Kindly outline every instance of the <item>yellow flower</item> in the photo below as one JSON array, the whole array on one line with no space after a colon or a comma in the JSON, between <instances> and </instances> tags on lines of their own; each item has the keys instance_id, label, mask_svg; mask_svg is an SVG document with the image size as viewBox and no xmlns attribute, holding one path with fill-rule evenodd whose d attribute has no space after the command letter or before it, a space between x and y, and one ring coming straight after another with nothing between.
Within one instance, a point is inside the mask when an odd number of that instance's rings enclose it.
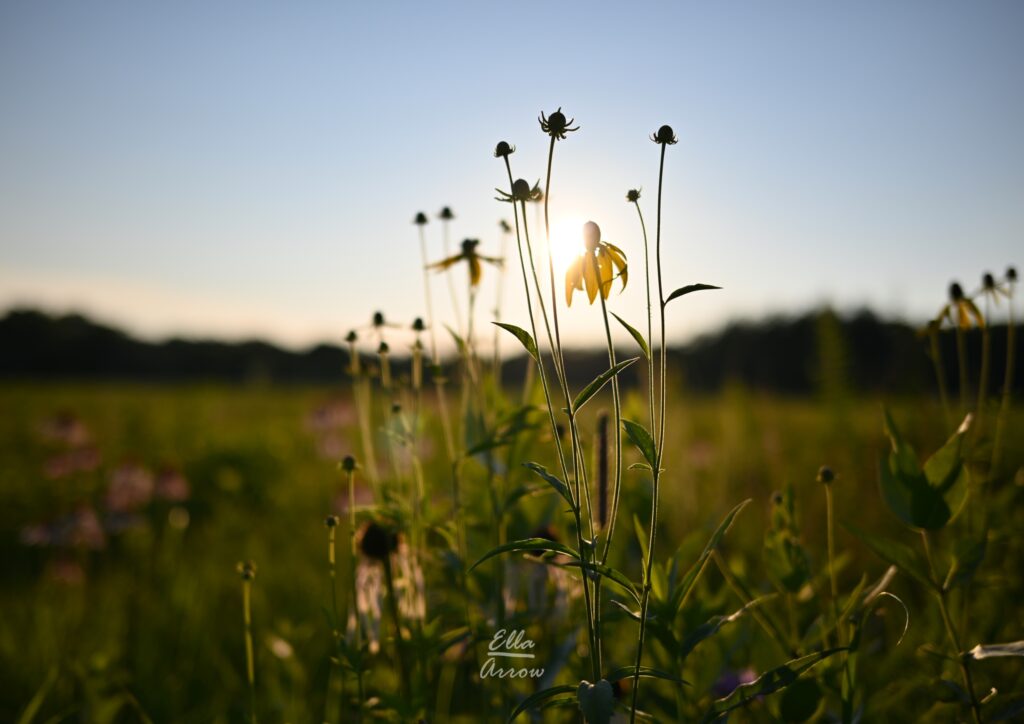
<instances>
[{"instance_id":1,"label":"yellow flower","mask_svg":"<svg viewBox=\"0 0 1024 724\"><path fill-rule=\"evenodd\" d=\"M947 320L961 329L969 329L974 322L978 327L985 327L985 321L979 309L971 298L966 297L960 284L955 282L950 285L949 295L951 300L940 311L937 321L941 322Z\"/></svg>"},{"instance_id":2,"label":"yellow flower","mask_svg":"<svg viewBox=\"0 0 1024 724\"><path fill-rule=\"evenodd\" d=\"M475 252L480 240L474 239L465 239L462 243L462 248L460 253L429 265L428 268L438 271L444 271L461 261L466 261L469 267L470 285L475 288L480 280L482 273L482 266L481 262L485 261L500 267L503 259L481 255Z\"/></svg>"},{"instance_id":3,"label":"yellow flower","mask_svg":"<svg viewBox=\"0 0 1024 724\"><path fill-rule=\"evenodd\" d=\"M589 221L583 227L585 249L570 265L566 273L566 283L565 288L567 305L571 305L574 290L583 290L585 286L591 305L595 300L599 290L604 300L608 298L614 278L619 277L622 281L622 290L626 286L628 275L626 257L622 250L610 243L601 241L601 231L596 223Z\"/></svg>"}]
</instances>

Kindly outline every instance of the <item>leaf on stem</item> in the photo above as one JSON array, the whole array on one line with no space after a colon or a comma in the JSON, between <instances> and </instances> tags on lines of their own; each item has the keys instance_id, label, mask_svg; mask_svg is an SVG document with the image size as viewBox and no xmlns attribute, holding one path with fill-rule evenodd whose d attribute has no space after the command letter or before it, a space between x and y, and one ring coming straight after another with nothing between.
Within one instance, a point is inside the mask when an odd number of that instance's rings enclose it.
<instances>
[{"instance_id":1,"label":"leaf on stem","mask_svg":"<svg viewBox=\"0 0 1024 724\"><path fill-rule=\"evenodd\" d=\"M555 476L550 474L545 467L534 462L528 462L523 465L529 469L540 477L546 482L568 502L571 506L575 507L574 503L567 484Z\"/></svg>"},{"instance_id":2,"label":"leaf on stem","mask_svg":"<svg viewBox=\"0 0 1024 724\"><path fill-rule=\"evenodd\" d=\"M637 361L640 357L635 357L619 362L601 374L586 386L575 398L572 403L571 409L573 414L577 413L583 406L588 401L594 396L614 377L627 367Z\"/></svg>"},{"instance_id":3,"label":"leaf on stem","mask_svg":"<svg viewBox=\"0 0 1024 724\"><path fill-rule=\"evenodd\" d=\"M493 322L491 323L509 332L516 337L528 353L534 360L539 362L539 356L536 344L529 332L513 324L501 322Z\"/></svg>"},{"instance_id":4,"label":"leaf on stem","mask_svg":"<svg viewBox=\"0 0 1024 724\"><path fill-rule=\"evenodd\" d=\"M528 538L501 545L490 550L469 568L467 572L471 571L485 561L497 555L508 552L548 552L562 554L570 557L577 561L579 560L579 554L571 548L563 544L543 538Z\"/></svg>"},{"instance_id":5,"label":"leaf on stem","mask_svg":"<svg viewBox=\"0 0 1024 724\"><path fill-rule=\"evenodd\" d=\"M635 340L643 352L645 359L650 359L651 354L649 346L645 338L639 331L629 324L623 319L613 312L609 312L626 330Z\"/></svg>"},{"instance_id":6,"label":"leaf on stem","mask_svg":"<svg viewBox=\"0 0 1024 724\"><path fill-rule=\"evenodd\" d=\"M656 446L652 436L642 425L630 420L623 419L622 423L627 435L640 452L651 467L652 472L657 463L657 455Z\"/></svg>"},{"instance_id":7,"label":"leaf on stem","mask_svg":"<svg viewBox=\"0 0 1024 724\"><path fill-rule=\"evenodd\" d=\"M692 284L677 289L670 294L665 300L664 305L677 298L693 292L705 290L716 290L722 288L717 286L698 283L700 284Z\"/></svg>"}]
</instances>

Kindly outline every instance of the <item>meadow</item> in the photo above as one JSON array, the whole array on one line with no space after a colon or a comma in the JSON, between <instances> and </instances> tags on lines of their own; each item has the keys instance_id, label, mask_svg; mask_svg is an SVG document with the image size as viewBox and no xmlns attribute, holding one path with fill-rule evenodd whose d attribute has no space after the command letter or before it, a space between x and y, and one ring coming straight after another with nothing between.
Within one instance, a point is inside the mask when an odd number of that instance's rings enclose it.
<instances>
[{"instance_id":1,"label":"meadow","mask_svg":"<svg viewBox=\"0 0 1024 724\"><path fill-rule=\"evenodd\" d=\"M424 268L426 318L394 325L381 314L348 336L350 359L334 387L5 383L0 390L0 492L3 544L0 718L19 722L270 721L617 721L1012 721L1024 712L1021 508L1024 411L1013 404L1012 357L1004 379L991 379L990 331L982 311L1012 302L1016 273L986 278L976 295L956 287L920 340L935 362L934 394L884 399L829 387L829 339L822 340L822 395L806 398L769 395L736 384L711 397L689 391L666 355L666 316L684 308L689 294L722 294L709 282L663 278L660 258L663 166L677 136L665 125L651 136L660 179L645 223L639 190L624 194L638 213L638 250L629 259L591 221L581 229L579 249L560 277L536 238L547 235L554 149L579 129L559 110L538 119L549 149L543 188L512 175L510 143L496 144L498 199L511 206L515 244L504 260L482 254L474 238L449 247L447 208L441 215L443 249L427 244L427 215L416 216ZM531 362L524 380L505 377L478 296L481 277L502 265L528 300L529 320L497 320ZM569 305L587 306L604 324L607 370L580 384L559 336ZM446 324L433 316L430 277L443 273L457 314ZM647 294L647 319L628 322L608 308L624 292ZM982 334L983 364L974 372L967 364L967 333ZM441 334L456 347L447 363L439 353ZM631 345L613 344L612 327L625 330ZM933 354L953 336L957 356ZM544 231L526 226L539 212L543 207ZM412 358L395 366L399 344Z\"/></svg>"}]
</instances>

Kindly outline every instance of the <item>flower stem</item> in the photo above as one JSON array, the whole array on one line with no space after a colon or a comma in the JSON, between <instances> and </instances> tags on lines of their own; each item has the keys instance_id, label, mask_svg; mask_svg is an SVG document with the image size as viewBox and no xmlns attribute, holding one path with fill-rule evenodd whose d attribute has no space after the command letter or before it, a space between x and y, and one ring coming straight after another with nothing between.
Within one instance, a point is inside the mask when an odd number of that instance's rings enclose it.
<instances>
[{"instance_id":1,"label":"flower stem","mask_svg":"<svg viewBox=\"0 0 1024 724\"><path fill-rule=\"evenodd\" d=\"M937 325L929 325L928 333L930 344L931 356L938 386L940 399L947 428L951 428L953 424L949 401L945 372L940 345L939 330Z\"/></svg>"},{"instance_id":2,"label":"flower stem","mask_svg":"<svg viewBox=\"0 0 1024 724\"><path fill-rule=\"evenodd\" d=\"M250 702L250 720L252 724L257 724L256 706L255 672L254 649L252 631L251 594L252 580L246 577L243 581L243 618L247 668L246 668Z\"/></svg>"},{"instance_id":3,"label":"flower stem","mask_svg":"<svg viewBox=\"0 0 1024 724\"><path fill-rule=\"evenodd\" d=\"M1006 343L1007 347L1003 389L998 417L990 467L991 476L997 475L1001 464L1002 443L1012 395L1015 358L1016 334L1014 314L1013 283L1011 281L1008 296L1008 314Z\"/></svg>"},{"instance_id":4,"label":"flower stem","mask_svg":"<svg viewBox=\"0 0 1024 724\"><path fill-rule=\"evenodd\" d=\"M363 703L365 699L362 658L362 651L363 639L361 622L358 609L357 595L356 568L358 557L356 534L355 483L355 471L350 469L347 473L348 495L349 529L350 548L349 557L350 608L353 616L356 648L359 652L359 664L356 670L357 684L357 713L359 722L363 717Z\"/></svg>"},{"instance_id":5,"label":"flower stem","mask_svg":"<svg viewBox=\"0 0 1024 724\"><path fill-rule=\"evenodd\" d=\"M654 344L652 326L652 309L649 252L648 238L642 213L638 201L634 201L641 226L644 243L645 275L647 310L647 341L649 354L647 355L648 369L648 381L650 416L652 434L656 427L654 394L655 388L655 375L653 350Z\"/></svg>"},{"instance_id":6,"label":"flower stem","mask_svg":"<svg viewBox=\"0 0 1024 724\"><path fill-rule=\"evenodd\" d=\"M659 488L664 446L666 394L665 305L662 278L660 247L663 176L666 144L661 144L658 184L656 230L656 264L660 327L660 381L659 422L655 456L656 460L652 474L652 499L647 560L644 565L643 584L639 629L630 716L631 724L635 721L644 643L651 588L651 573L654 561L659 502Z\"/></svg>"},{"instance_id":7,"label":"flower stem","mask_svg":"<svg viewBox=\"0 0 1024 724\"><path fill-rule=\"evenodd\" d=\"M424 291L426 307L426 314L427 318L426 323L430 331L431 353L431 357L434 364L438 364L438 356L436 338L435 322L433 313L432 298L430 283L430 273L428 267L428 257L424 230L423 225L419 225L419 235L421 254L421 260L423 269Z\"/></svg>"}]
</instances>

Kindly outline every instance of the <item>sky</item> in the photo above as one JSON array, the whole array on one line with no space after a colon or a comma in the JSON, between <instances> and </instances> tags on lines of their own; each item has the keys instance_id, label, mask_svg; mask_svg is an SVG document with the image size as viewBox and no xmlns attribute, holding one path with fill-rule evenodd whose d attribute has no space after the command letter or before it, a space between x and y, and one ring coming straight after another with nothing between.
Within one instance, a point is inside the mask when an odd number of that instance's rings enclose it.
<instances>
[{"instance_id":1,"label":"sky","mask_svg":"<svg viewBox=\"0 0 1024 724\"><path fill-rule=\"evenodd\" d=\"M503 164L491 155L500 139L516 145L512 172L533 182L545 175L548 146L536 117L561 107L581 128L556 145L550 192L551 224L559 262L571 254L581 222L592 219L630 257L630 285L609 299L610 308L640 327L644 321L643 236L625 190L642 187L641 205L654 248L659 149L648 136L667 122L680 138L666 153L661 238L665 291L697 281L724 287L672 303L668 333L680 342L734 320L800 312L826 302L845 310L867 305L887 315L922 321L938 309L953 278L974 289L982 273L1024 263L1024 4L1017 2L424 3L262 2L91 3L2 0L0 15L0 308L29 305L55 311L82 311L147 337L263 337L292 346L338 340L379 310L402 327L427 311L415 212L426 211L429 259L444 257L439 209L451 206L450 244L479 237L484 254L502 253L498 219L512 217L493 189L508 187ZM560 312L568 344L602 344L600 312L580 301ZM502 318L528 327L514 239L507 242ZM487 267L477 301L477 328L487 324L496 301L499 271ZM455 325L446 278L430 279L437 322ZM464 314L467 275L461 266L450 273ZM536 214L527 219L539 245L543 240Z\"/></svg>"}]
</instances>

